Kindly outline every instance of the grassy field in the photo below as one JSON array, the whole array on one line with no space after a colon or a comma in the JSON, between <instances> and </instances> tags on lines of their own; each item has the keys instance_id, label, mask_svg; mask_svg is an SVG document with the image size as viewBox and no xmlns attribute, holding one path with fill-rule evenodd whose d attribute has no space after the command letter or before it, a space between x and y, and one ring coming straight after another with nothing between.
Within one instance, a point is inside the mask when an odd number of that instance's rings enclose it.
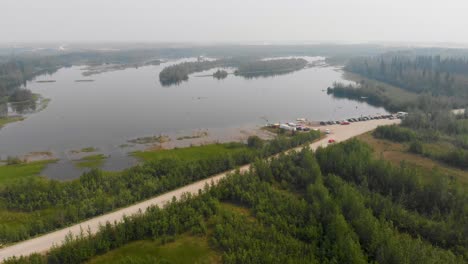
<instances>
[{"instance_id":1,"label":"grassy field","mask_svg":"<svg viewBox=\"0 0 468 264\"><path fill-rule=\"evenodd\" d=\"M356 82L362 82L366 83L370 87L374 87L380 91L384 96L388 98L392 101L400 103L404 103L412 101L416 99L418 95L415 93L410 92L401 88L375 80L364 77L363 76L348 72L344 72L343 77L344 79Z\"/></svg>"},{"instance_id":2,"label":"grassy field","mask_svg":"<svg viewBox=\"0 0 468 264\"><path fill-rule=\"evenodd\" d=\"M249 149L246 145L239 143L226 143L224 144L212 144L200 146L196 146L184 148L179 148L167 150L147 151L141 151L133 152L132 155L144 161L158 160L165 158L173 158L187 160L209 159L221 155L229 153L234 153L242 151L249 150Z\"/></svg>"},{"instance_id":3,"label":"grassy field","mask_svg":"<svg viewBox=\"0 0 468 264\"><path fill-rule=\"evenodd\" d=\"M157 263L200 264L204 263L208 264L215 263L221 263L221 258L215 251L210 248L206 237L195 237L188 235L182 235L173 242L162 244L158 241L152 241L146 240L133 242L96 258L87 263L92 264L115 263L115 264L124 263Z\"/></svg>"},{"instance_id":4,"label":"grassy field","mask_svg":"<svg viewBox=\"0 0 468 264\"><path fill-rule=\"evenodd\" d=\"M37 177L44 168L48 163L55 162L52 160L48 161L40 161L22 164L10 165L6 165L0 166L0 186L9 184L20 179L30 178Z\"/></svg>"},{"instance_id":5,"label":"grassy field","mask_svg":"<svg viewBox=\"0 0 468 264\"><path fill-rule=\"evenodd\" d=\"M24 120L24 118L22 117L3 117L5 118L0 118L0 128L9 123L16 122Z\"/></svg>"},{"instance_id":6,"label":"grassy field","mask_svg":"<svg viewBox=\"0 0 468 264\"><path fill-rule=\"evenodd\" d=\"M372 136L371 131L358 137L361 140L371 145L374 150L374 154L379 158L382 158L391 162L397 165L403 162L428 170L432 170L437 169L441 173L449 177L453 177L457 179L462 183L468 186L468 172L457 168L452 167L432 159L419 155L408 152L408 146L406 145L387 140L377 139ZM433 145L434 149L440 147Z\"/></svg>"},{"instance_id":7,"label":"grassy field","mask_svg":"<svg viewBox=\"0 0 468 264\"><path fill-rule=\"evenodd\" d=\"M75 164L77 167L96 168L100 167L104 162L106 158L107 157L102 154L95 154L97 155L92 155L86 156L79 160L80 161L75 162Z\"/></svg>"}]
</instances>

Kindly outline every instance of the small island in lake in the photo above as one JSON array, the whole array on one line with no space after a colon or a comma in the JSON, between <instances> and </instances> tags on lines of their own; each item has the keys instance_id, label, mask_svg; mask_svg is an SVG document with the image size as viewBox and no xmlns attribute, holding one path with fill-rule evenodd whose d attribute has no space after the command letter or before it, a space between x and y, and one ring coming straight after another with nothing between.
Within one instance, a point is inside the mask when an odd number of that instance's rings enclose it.
<instances>
[{"instance_id":1,"label":"small island in lake","mask_svg":"<svg viewBox=\"0 0 468 264\"><path fill-rule=\"evenodd\" d=\"M217 71L213 73L213 77L219 80L222 79L226 78L228 74L228 72L224 70L217 70Z\"/></svg>"}]
</instances>

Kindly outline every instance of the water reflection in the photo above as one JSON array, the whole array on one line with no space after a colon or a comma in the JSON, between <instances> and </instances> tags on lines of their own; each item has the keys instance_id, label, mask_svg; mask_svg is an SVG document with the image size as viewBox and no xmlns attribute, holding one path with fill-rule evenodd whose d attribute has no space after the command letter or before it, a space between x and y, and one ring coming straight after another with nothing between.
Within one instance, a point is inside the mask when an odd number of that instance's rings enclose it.
<instances>
[{"instance_id":1,"label":"water reflection","mask_svg":"<svg viewBox=\"0 0 468 264\"><path fill-rule=\"evenodd\" d=\"M10 112L14 115L20 115L29 114L35 112L37 108L37 104L35 100L31 100L29 101L21 102L9 103L10 108L9 112Z\"/></svg>"}]
</instances>

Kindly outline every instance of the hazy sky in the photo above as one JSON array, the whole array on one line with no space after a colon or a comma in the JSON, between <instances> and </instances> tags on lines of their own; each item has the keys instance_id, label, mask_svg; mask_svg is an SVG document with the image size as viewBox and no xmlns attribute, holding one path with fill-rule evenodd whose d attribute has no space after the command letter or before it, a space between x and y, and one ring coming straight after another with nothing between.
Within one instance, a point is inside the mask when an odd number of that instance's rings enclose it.
<instances>
[{"instance_id":1,"label":"hazy sky","mask_svg":"<svg viewBox=\"0 0 468 264\"><path fill-rule=\"evenodd\" d=\"M131 41L186 42L228 42L336 41L359 42L375 41L420 42L468 42L468 1L463 0L280 0L110 0L0 0L0 42L52 41L57 42L88 41Z\"/></svg>"}]
</instances>

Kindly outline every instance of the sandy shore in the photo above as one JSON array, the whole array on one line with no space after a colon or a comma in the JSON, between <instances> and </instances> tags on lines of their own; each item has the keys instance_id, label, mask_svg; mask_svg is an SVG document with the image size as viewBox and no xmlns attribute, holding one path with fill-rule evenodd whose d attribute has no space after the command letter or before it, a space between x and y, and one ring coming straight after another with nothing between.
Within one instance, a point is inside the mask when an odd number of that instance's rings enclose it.
<instances>
[{"instance_id":1,"label":"sandy shore","mask_svg":"<svg viewBox=\"0 0 468 264\"><path fill-rule=\"evenodd\" d=\"M140 211L144 211L150 206L156 205L161 207L171 201L172 197L180 198L185 193L197 194L199 189L203 189L206 184L216 183L227 175L229 171L211 177L185 186L175 190L125 208L100 216L91 219L75 225L25 241L0 249L0 262L13 256L27 255L37 252L44 252L50 249L54 245L60 245L68 234L78 235L83 231L90 229L92 233L96 232L101 224L108 222L121 221L124 215L130 215L138 213ZM311 149L315 149L319 147L327 147L329 138L333 138L337 142L343 141L374 129L380 125L396 124L401 120L396 120L380 119L354 123L347 125L334 125L319 127L322 131L329 128L332 133L325 138L310 144ZM251 165L245 165L240 168L241 172L248 171ZM298 151L301 147L295 149Z\"/></svg>"}]
</instances>

